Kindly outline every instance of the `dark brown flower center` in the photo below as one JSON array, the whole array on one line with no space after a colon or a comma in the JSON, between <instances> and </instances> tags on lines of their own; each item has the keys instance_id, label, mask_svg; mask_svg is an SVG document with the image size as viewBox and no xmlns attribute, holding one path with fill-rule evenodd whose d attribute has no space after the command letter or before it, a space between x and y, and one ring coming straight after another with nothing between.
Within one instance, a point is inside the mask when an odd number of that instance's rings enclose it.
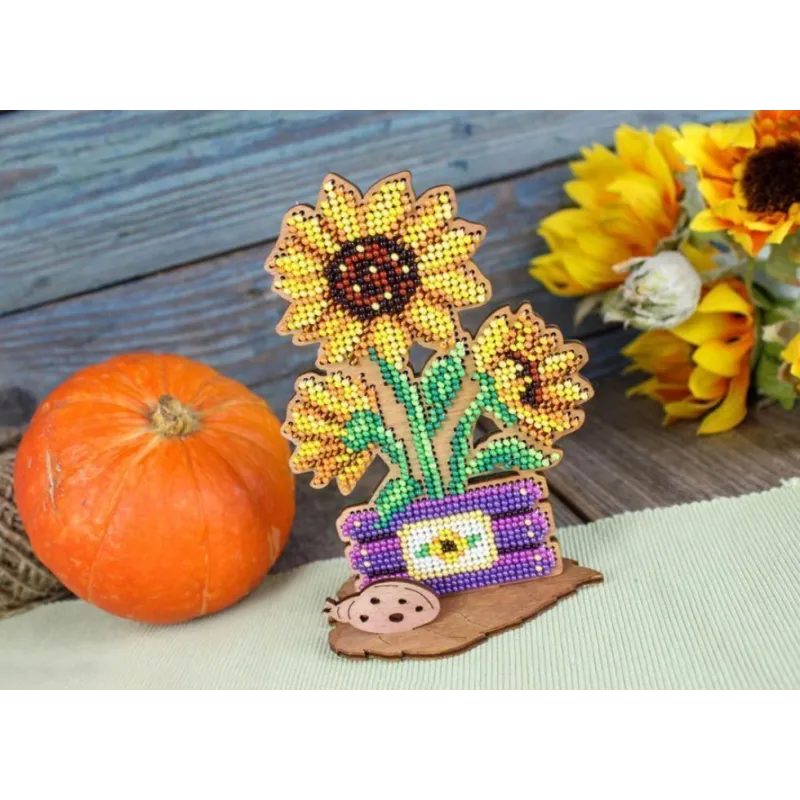
<instances>
[{"instance_id":1,"label":"dark brown flower center","mask_svg":"<svg viewBox=\"0 0 800 800\"><path fill-rule=\"evenodd\" d=\"M326 277L333 297L338 304L360 319L369 320L383 314L400 314L416 292L420 282L418 268L413 252L385 236L373 236L343 245L342 249L326 269Z\"/></svg>"},{"instance_id":2,"label":"dark brown flower center","mask_svg":"<svg viewBox=\"0 0 800 800\"><path fill-rule=\"evenodd\" d=\"M800 145L791 141L760 150L749 157L746 165L742 183L748 210L757 213L767 213L788 212L793 203L800 202Z\"/></svg>"},{"instance_id":3,"label":"dark brown flower center","mask_svg":"<svg viewBox=\"0 0 800 800\"><path fill-rule=\"evenodd\" d=\"M526 383L526 387L523 392L520 399L526 405L533 408L537 407L543 403L543 391L540 379L532 364L526 360L522 362L518 362L523 368L521 374Z\"/></svg>"}]
</instances>

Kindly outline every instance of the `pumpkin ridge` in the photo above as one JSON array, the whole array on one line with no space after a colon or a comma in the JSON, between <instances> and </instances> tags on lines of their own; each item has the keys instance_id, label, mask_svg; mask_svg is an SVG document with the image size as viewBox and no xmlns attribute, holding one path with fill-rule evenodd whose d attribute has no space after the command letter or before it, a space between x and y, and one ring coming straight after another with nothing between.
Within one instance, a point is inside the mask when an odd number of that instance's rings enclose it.
<instances>
[{"instance_id":1,"label":"pumpkin ridge","mask_svg":"<svg viewBox=\"0 0 800 800\"><path fill-rule=\"evenodd\" d=\"M186 402L190 405L195 406L197 398L206 387L220 380L232 380L220 373L205 379L200 384L195 390L191 397Z\"/></svg>"},{"instance_id":2,"label":"pumpkin ridge","mask_svg":"<svg viewBox=\"0 0 800 800\"><path fill-rule=\"evenodd\" d=\"M271 460L275 461L275 452L267 448L264 443L248 436L233 428L226 425L224 419L213 420L213 428L204 428L202 433L207 434L222 433L226 436L233 436L243 440L256 447L269 456Z\"/></svg>"},{"instance_id":3,"label":"pumpkin ridge","mask_svg":"<svg viewBox=\"0 0 800 800\"><path fill-rule=\"evenodd\" d=\"M203 497L192 456L186 442L181 438L180 444L197 493L197 500L203 522L205 550L204 558L205 578L200 600L200 609L197 616L202 616L207 613L208 605L210 577L210 549L208 515L203 501Z\"/></svg>"},{"instance_id":4,"label":"pumpkin ridge","mask_svg":"<svg viewBox=\"0 0 800 800\"><path fill-rule=\"evenodd\" d=\"M103 532L89 570L86 593L87 601L93 602L92 598L93 584L95 568L107 537L114 514L118 508L127 479L133 468L142 463L156 448L160 441L157 437L153 437L138 454L133 457L125 469L117 487L107 513Z\"/></svg>"},{"instance_id":5,"label":"pumpkin ridge","mask_svg":"<svg viewBox=\"0 0 800 800\"><path fill-rule=\"evenodd\" d=\"M243 477L227 457L208 438L201 434L193 439L195 446L199 444L205 447L208 452L221 463L231 476L234 481L242 490L247 502L256 518L259 518L259 511L250 488ZM269 558L274 563L286 543L275 552L276 544L272 535L267 537L269 549ZM207 429L202 432L207 433Z\"/></svg>"},{"instance_id":6,"label":"pumpkin ridge","mask_svg":"<svg viewBox=\"0 0 800 800\"><path fill-rule=\"evenodd\" d=\"M129 413L141 416L150 409L143 400L137 408L117 402L110 399L96 399L88 397L84 399L72 399L56 400L46 409L41 406L36 413L42 418L49 416L52 412L80 405L90 405L94 407L101 405L109 406L115 409L129 412Z\"/></svg>"},{"instance_id":7,"label":"pumpkin ridge","mask_svg":"<svg viewBox=\"0 0 800 800\"><path fill-rule=\"evenodd\" d=\"M253 407L264 408L266 404L264 400L240 400L224 401L207 409L200 410L197 406L191 404L197 414L201 415L204 419L217 413L231 408L242 407Z\"/></svg>"},{"instance_id":8,"label":"pumpkin ridge","mask_svg":"<svg viewBox=\"0 0 800 800\"><path fill-rule=\"evenodd\" d=\"M202 430L196 438L202 440L218 454L235 473L236 471L230 461L220 454L218 448L214 446L214 441L218 433L223 436L222 442L225 438L232 437L237 438L257 448L269 458L269 466L264 466L264 471L274 482L275 478L275 465L277 460L274 453L255 440L238 432L228 429L223 430L223 426L215 423L213 427L207 427ZM246 488L246 484L239 483ZM286 440L281 440L282 443Z\"/></svg>"},{"instance_id":9,"label":"pumpkin ridge","mask_svg":"<svg viewBox=\"0 0 800 800\"><path fill-rule=\"evenodd\" d=\"M148 405L145 399L150 393L143 387L131 379L119 366L111 375L111 379L119 382L127 386L133 396L139 397L144 405ZM123 356L124 359L134 358L141 363L143 354L133 354L133 356ZM112 361L115 359L112 357Z\"/></svg>"}]
</instances>

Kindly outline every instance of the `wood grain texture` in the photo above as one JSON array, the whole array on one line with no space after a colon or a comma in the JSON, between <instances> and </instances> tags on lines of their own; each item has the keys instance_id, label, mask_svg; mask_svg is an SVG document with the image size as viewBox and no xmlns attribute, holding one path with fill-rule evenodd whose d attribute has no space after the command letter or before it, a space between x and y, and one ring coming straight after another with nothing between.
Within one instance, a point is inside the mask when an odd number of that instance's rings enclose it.
<instances>
[{"instance_id":1,"label":"wood grain texture","mask_svg":"<svg viewBox=\"0 0 800 800\"><path fill-rule=\"evenodd\" d=\"M519 625L540 613L587 584L601 582L604 576L594 570L579 565L574 561L565 558L563 572L550 577L495 586L442 596L440 613L433 622L414 630L391 634L368 633L345 623L335 622L329 636L329 643L332 650L340 655L359 658L371 656L392 659L408 657L439 657L453 655L467 650L484 641L490 636ZM351 580L339 590L339 599L352 595L355 589Z\"/></svg>"},{"instance_id":2,"label":"wood grain texture","mask_svg":"<svg viewBox=\"0 0 800 800\"><path fill-rule=\"evenodd\" d=\"M584 427L565 443L565 456L560 465L546 474L552 491L580 511L588 519L596 519L623 512L759 491L776 486L785 478L800 476L800 430L796 415L776 407L753 410L743 424L728 433L702 437L696 435L696 424L682 422L665 429L661 424L662 410L656 402L645 398L625 398L624 389L634 381L611 377L596 385L596 397L586 405L587 417Z\"/></svg>"},{"instance_id":3,"label":"wood grain texture","mask_svg":"<svg viewBox=\"0 0 800 800\"><path fill-rule=\"evenodd\" d=\"M14 389L16 400L6 399L9 418L4 424L19 424L20 407L31 407L30 398L43 399L44 395L78 369L120 353L142 350L176 353L205 362L261 393L278 413L283 413L297 375L312 367L317 347L295 347L289 338L276 335L275 328L288 303L269 292L270 280L262 266L271 246L270 242L232 254L183 267L104 290L0 318L0 425L4 400ZM575 303L548 294L526 271L530 257L543 251L544 244L535 234L536 221L565 202L561 186L567 175L567 167L555 166L533 175L465 192L460 199L460 214L488 226L488 237L476 254L476 262L493 284L493 299L487 306L461 314L466 326L474 331L490 310L509 302L515 307L526 300L550 323L560 325L567 335L586 337L603 328L595 316L576 330L572 324ZM594 376L608 371L613 365L594 360L591 365Z\"/></svg>"},{"instance_id":4,"label":"wood grain texture","mask_svg":"<svg viewBox=\"0 0 800 800\"><path fill-rule=\"evenodd\" d=\"M635 126L744 116L744 112L588 112L584 111L534 112L179 112L25 112L0 116L0 279L3 283L0 313L34 306L260 242L276 235L283 212L295 202L313 201L322 176L333 170L366 187L389 170L412 169L417 189L447 182L458 188L484 183L571 156L592 140L610 142L615 127L623 121Z\"/></svg>"}]
</instances>

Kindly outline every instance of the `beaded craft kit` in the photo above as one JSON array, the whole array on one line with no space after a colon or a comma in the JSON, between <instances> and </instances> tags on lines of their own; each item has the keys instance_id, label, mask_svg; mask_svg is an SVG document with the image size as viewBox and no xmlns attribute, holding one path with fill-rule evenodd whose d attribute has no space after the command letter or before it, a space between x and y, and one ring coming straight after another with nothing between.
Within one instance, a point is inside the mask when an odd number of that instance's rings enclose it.
<instances>
[{"instance_id":1,"label":"beaded craft kit","mask_svg":"<svg viewBox=\"0 0 800 800\"><path fill-rule=\"evenodd\" d=\"M275 277L272 289L291 302L277 329L299 344L319 343L318 371L299 377L283 431L295 445L291 464L295 473L313 472L312 486L321 487L336 479L341 493L349 494L377 455L388 464L389 473L368 504L344 510L336 525L354 576L324 608L333 626L329 639L335 652L356 656L442 655L463 650L486 637L529 618L586 582L601 580L600 574L562 558L554 534L553 516L542 472L561 460L554 442L583 424L582 404L592 396L591 386L578 374L588 357L582 345L564 341L558 328L546 326L526 303L515 311L505 306L488 317L474 337L460 326L458 311L487 303L491 287L471 260L486 232L481 226L456 218L456 194L450 186L437 187L416 198L408 172L383 178L365 194L336 174L325 177L316 206L296 206L286 214L277 242L265 265ZM436 351L418 375L409 367L409 352L415 342ZM482 418L491 420L500 429L475 445Z\"/></svg>"}]
</instances>

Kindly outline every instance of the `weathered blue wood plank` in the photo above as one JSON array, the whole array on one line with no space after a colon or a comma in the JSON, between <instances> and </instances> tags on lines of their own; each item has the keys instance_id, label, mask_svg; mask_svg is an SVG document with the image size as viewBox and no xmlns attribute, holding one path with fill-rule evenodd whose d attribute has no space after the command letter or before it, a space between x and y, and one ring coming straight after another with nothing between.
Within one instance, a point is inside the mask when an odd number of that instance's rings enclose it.
<instances>
[{"instance_id":1,"label":"weathered blue wood plank","mask_svg":"<svg viewBox=\"0 0 800 800\"><path fill-rule=\"evenodd\" d=\"M736 116L744 112L428 112L169 112L18 113L0 116L0 315L264 241L276 233L282 213L295 201L313 202L321 178L332 169L366 186L391 170L412 169L418 189L445 182L461 187L488 182L566 157L593 140L608 141L619 122L642 125Z\"/></svg>"},{"instance_id":2,"label":"weathered blue wood plank","mask_svg":"<svg viewBox=\"0 0 800 800\"><path fill-rule=\"evenodd\" d=\"M316 347L297 347L273 331L287 304L269 291L269 279L262 266L271 245L265 244L86 295L0 318L0 399L13 386L39 398L77 369L119 353L137 350L174 351L204 361L258 390L281 412L298 372L312 367ZM549 295L526 273L530 256L542 251L543 244L534 233L536 221L566 202L561 187L568 174L567 166L553 166L530 176L467 191L460 197L462 214L487 225L489 233L475 260L493 283L493 306L529 299L548 321L562 325L568 333L584 336L600 329L596 318L589 319L578 332L571 326L575 303ZM486 308L465 313L463 319L472 328L486 315Z\"/></svg>"}]
</instances>

